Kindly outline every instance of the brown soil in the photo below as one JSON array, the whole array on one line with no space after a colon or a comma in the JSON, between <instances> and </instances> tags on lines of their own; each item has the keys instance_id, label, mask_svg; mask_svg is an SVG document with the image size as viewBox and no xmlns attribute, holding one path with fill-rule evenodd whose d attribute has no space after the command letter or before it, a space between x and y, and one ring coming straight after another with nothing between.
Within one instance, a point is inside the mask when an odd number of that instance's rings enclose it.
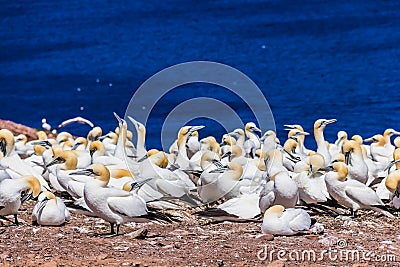
<instances>
[{"instance_id":1,"label":"brown soil","mask_svg":"<svg viewBox=\"0 0 400 267\"><path fill-rule=\"evenodd\" d=\"M31 226L30 214L33 204L31 200L18 215L23 225L11 226L9 222L3 220L0 229L0 266L167 266L291 266L295 265L326 266L351 266L355 264L359 266L400 266L400 235L398 219L389 219L372 212L360 212L360 216L356 219L345 216L333 217L326 215L314 217L325 226L325 233L321 235L304 235L291 237L260 235L260 223L256 222L239 223L235 222L225 222L215 223L211 220L181 212L181 223L166 223L154 222L139 224L130 223L122 226L119 237L105 238L97 235L109 232L109 225L100 219L73 213L70 222L60 227ZM315 250L317 260L309 259L306 253L302 256L302 250ZM357 251L359 258L346 253L350 250ZM376 261L375 256L386 257L386 262ZM277 260L279 249L281 254L286 261ZM264 257L265 246L269 255L264 259L258 259ZM319 259L323 250L326 250L323 260ZM139 240L141 234L146 236ZM268 257L272 252L272 260Z\"/></svg>"},{"instance_id":2,"label":"brown soil","mask_svg":"<svg viewBox=\"0 0 400 267\"><path fill-rule=\"evenodd\" d=\"M0 118L0 129L9 129L14 135L25 134L30 140L37 139L37 129L36 129L20 124L7 120L1 120Z\"/></svg>"}]
</instances>

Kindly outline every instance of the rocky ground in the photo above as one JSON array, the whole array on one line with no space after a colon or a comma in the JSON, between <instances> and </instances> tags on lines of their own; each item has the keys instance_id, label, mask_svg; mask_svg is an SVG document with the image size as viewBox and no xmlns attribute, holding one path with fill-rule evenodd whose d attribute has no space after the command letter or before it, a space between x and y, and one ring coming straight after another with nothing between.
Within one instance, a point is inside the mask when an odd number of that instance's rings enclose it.
<instances>
[{"instance_id":1,"label":"rocky ground","mask_svg":"<svg viewBox=\"0 0 400 267\"><path fill-rule=\"evenodd\" d=\"M257 222L222 222L194 215L194 211L178 211L173 213L179 222L168 223L164 222L153 222L141 224L128 223L121 227L121 235L113 238L105 238L98 235L109 231L109 225L102 220L72 212L72 218L66 225L59 227L32 226L30 215L34 204L32 201L23 205L19 215L21 225L15 226L4 220L0 220L0 266L295 266L327 266L400 266L400 242L399 219L390 219L369 211L361 211L358 217L340 216L334 217L328 213L314 212L314 217L325 226L325 233L320 235L310 234L290 237L261 235L261 220ZM0 128L6 127L12 130L15 134L26 133L31 139L35 138L36 130L13 122L0 120Z\"/></svg>"},{"instance_id":2,"label":"rocky ground","mask_svg":"<svg viewBox=\"0 0 400 267\"><path fill-rule=\"evenodd\" d=\"M173 223L157 222L138 224L129 223L121 227L121 235L113 238L104 238L97 234L109 232L109 225L100 219L73 213L70 222L60 227L31 226L30 214L33 206L32 201L25 205L19 215L22 225L14 226L9 222L2 220L0 231L0 266L150 266L291 266L295 265L326 266L400 266L400 240L399 219L390 219L369 211L361 212L359 217L339 216L335 218L327 214L313 217L325 225L325 233L321 235L311 234L289 237L261 235L260 222L218 222L191 214L187 211L176 212L182 221Z\"/></svg>"}]
</instances>

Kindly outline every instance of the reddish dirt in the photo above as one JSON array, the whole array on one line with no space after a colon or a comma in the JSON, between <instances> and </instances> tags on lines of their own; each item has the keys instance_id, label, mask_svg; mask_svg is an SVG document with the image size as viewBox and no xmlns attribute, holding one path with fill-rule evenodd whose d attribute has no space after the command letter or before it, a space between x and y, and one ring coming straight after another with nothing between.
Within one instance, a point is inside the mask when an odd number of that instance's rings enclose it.
<instances>
[{"instance_id":1,"label":"reddish dirt","mask_svg":"<svg viewBox=\"0 0 400 267\"><path fill-rule=\"evenodd\" d=\"M382 217L373 212L360 212L360 217L354 219L346 216L333 217L325 215L314 217L325 226L325 233L321 235L307 235L287 237L279 236L270 241L271 236L260 236L260 223L253 222L241 223L226 222L214 223L210 220L191 215L185 216L181 223L164 223L154 222L142 224L126 224L121 227L121 235L113 238L104 238L96 234L109 232L109 225L100 219L73 213L70 222L60 227L31 226L30 214L33 205L32 201L25 205L19 215L22 225L12 226L5 220L0 228L0 266L166 266L305 266L354 266L400 266L400 241L399 220ZM308 260L306 253L302 259L302 250L315 250L317 260ZM143 239L134 238L136 230L147 231L147 236ZM347 250L358 251L359 259L349 254L346 261ZM258 259L264 257L264 246L269 254L273 249L272 258ZM376 261L375 255L386 258L386 262ZM286 261L277 260L279 249L281 254ZM323 260L319 259L322 250L326 250ZM363 251L375 254L366 254L366 259L362 259ZM341 262L339 254L344 252Z\"/></svg>"}]
</instances>

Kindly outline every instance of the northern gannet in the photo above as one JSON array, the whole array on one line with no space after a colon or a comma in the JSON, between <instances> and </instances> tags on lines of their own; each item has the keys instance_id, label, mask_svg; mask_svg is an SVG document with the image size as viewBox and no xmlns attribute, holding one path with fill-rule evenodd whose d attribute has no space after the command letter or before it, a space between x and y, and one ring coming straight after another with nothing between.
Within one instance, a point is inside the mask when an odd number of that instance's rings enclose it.
<instances>
[{"instance_id":1,"label":"northern gannet","mask_svg":"<svg viewBox=\"0 0 400 267\"><path fill-rule=\"evenodd\" d=\"M289 236L308 231L312 228L310 215L306 211L302 209L289 208L285 209L285 207L280 205L276 205L271 207L265 212L261 229L264 234L283 235ZM318 233L323 232L324 228L321 224L315 223L313 227Z\"/></svg>"},{"instance_id":2,"label":"northern gannet","mask_svg":"<svg viewBox=\"0 0 400 267\"><path fill-rule=\"evenodd\" d=\"M329 119L331 120L323 119L318 119L314 124L314 136L316 141L317 147L317 153L321 154L324 158L325 166L329 165L331 161L331 156L329 152L328 148L325 142L324 134L324 130L326 126L332 123L336 122L336 119Z\"/></svg>"},{"instance_id":3,"label":"northern gannet","mask_svg":"<svg viewBox=\"0 0 400 267\"><path fill-rule=\"evenodd\" d=\"M143 201L141 204L140 209L136 206L137 202L131 202L132 198L132 193L124 190L110 187L107 187L110 177L110 172L104 165L98 164L94 164L82 171L77 172L72 174L79 175L87 175L95 178L90 180L85 184L84 191L84 198L87 205L95 215L110 223L111 231L108 237L114 236L118 235L120 226L122 223L136 220L135 216L141 216L142 214L137 212L143 209ZM116 225L116 232L114 229L114 225Z\"/></svg>"},{"instance_id":4,"label":"northern gannet","mask_svg":"<svg viewBox=\"0 0 400 267\"><path fill-rule=\"evenodd\" d=\"M260 194L259 205L261 212L265 212L268 208L274 205L282 205L288 208L293 208L296 204L298 200L298 187L296 183L291 179L287 171L285 172L281 171L274 174L270 179L270 181L265 184Z\"/></svg>"},{"instance_id":5,"label":"northern gannet","mask_svg":"<svg viewBox=\"0 0 400 267\"><path fill-rule=\"evenodd\" d=\"M40 194L41 190L41 186L39 181L36 177L32 176L26 176L16 179L7 179L0 181L0 216L14 215L15 223L18 225L17 213L22 203L27 200L32 198L36 198Z\"/></svg>"},{"instance_id":6,"label":"northern gannet","mask_svg":"<svg viewBox=\"0 0 400 267\"><path fill-rule=\"evenodd\" d=\"M137 158L141 158L145 156L147 152L146 148L145 147L146 134L146 130L145 126L141 123L132 118L133 117L128 116L129 119L133 124L137 132L137 133L136 154Z\"/></svg>"},{"instance_id":7,"label":"northern gannet","mask_svg":"<svg viewBox=\"0 0 400 267\"><path fill-rule=\"evenodd\" d=\"M189 167L189 159L187 155L187 152L186 143L189 136L192 132L197 131L205 127L203 126L185 126L180 129L180 130L178 134L177 144L178 148L178 154L175 163L180 169L187 170Z\"/></svg>"},{"instance_id":8,"label":"northern gannet","mask_svg":"<svg viewBox=\"0 0 400 267\"><path fill-rule=\"evenodd\" d=\"M40 194L32 212L32 222L40 225L51 226L58 226L63 224L70 219L70 213L62 200L58 197L57 197L52 193L48 191L45 191Z\"/></svg>"},{"instance_id":9,"label":"northern gannet","mask_svg":"<svg viewBox=\"0 0 400 267\"><path fill-rule=\"evenodd\" d=\"M261 133L261 130L252 122L250 122L245 125L245 134L248 139L244 142L243 148L245 156L248 157L254 158L256 149L259 149L261 146L261 142L258 135L255 134L255 132Z\"/></svg>"},{"instance_id":10,"label":"northern gannet","mask_svg":"<svg viewBox=\"0 0 400 267\"><path fill-rule=\"evenodd\" d=\"M345 156L345 162L348 167L348 178L359 181L360 182L366 184L369 179L368 170L367 164L365 163L364 158L361 147L356 141L350 140L343 143L343 152ZM372 180L374 179L372 176Z\"/></svg>"},{"instance_id":11,"label":"northern gannet","mask_svg":"<svg viewBox=\"0 0 400 267\"><path fill-rule=\"evenodd\" d=\"M364 184L356 180L346 179L348 173L348 169L345 163L340 162L336 162L331 166L325 168L332 170L325 175L325 179L327 187L329 193L339 204L351 209L353 217L358 209L370 209L381 213L389 217L395 217L387 211L382 210L379 206L383 206L384 204L375 192L375 191L368 187Z\"/></svg>"}]
</instances>

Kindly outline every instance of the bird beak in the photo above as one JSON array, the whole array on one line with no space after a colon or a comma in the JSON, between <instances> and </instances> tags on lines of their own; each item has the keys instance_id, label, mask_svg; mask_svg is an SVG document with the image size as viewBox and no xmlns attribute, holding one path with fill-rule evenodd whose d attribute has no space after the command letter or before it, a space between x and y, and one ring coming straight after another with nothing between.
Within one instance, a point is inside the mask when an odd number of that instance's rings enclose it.
<instances>
[{"instance_id":1,"label":"bird beak","mask_svg":"<svg viewBox=\"0 0 400 267\"><path fill-rule=\"evenodd\" d=\"M325 172L333 171L334 170L333 166L329 166L321 168L317 171L327 171Z\"/></svg>"},{"instance_id":2,"label":"bird beak","mask_svg":"<svg viewBox=\"0 0 400 267\"><path fill-rule=\"evenodd\" d=\"M395 132L394 130L393 135L400 135L400 132L396 131Z\"/></svg>"},{"instance_id":3,"label":"bird beak","mask_svg":"<svg viewBox=\"0 0 400 267\"><path fill-rule=\"evenodd\" d=\"M0 149L3 154L3 156L6 156L6 146L5 139L1 139L0 142Z\"/></svg>"},{"instance_id":4,"label":"bird beak","mask_svg":"<svg viewBox=\"0 0 400 267\"><path fill-rule=\"evenodd\" d=\"M263 132L257 127L253 127L253 131L255 131L261 133Z\"/></svg>"},{"instance_id":5,"label":"bird beak","mask_svg":"<svg viewBox=\"0 0 400 267\"><path fill-rule=\"evenodd\" d=\"M93 169L86 169L78 171L71 173L69 174L71 175L80 175L91 176L95 175L93 171Z\"/></svg>"},{"instance_id":6,"label":"bird beak","mask_svg":"<svg viewBox=\"0 0 400 267\"><path fill-rule=\"evenodd\" d=\"M282 150L290 156L289 160L290 160L295 163L299 162L300 161L301 161L300 157L298 157L289 152L285 150Z\"/></svg>"},{"instance_id":7,"label":"bird beak","mask_svg":"<svg viewBox=\"0 0 400 267\"><path fill-rule=\"evenodd\" d=\"M204 128L206 126L201 125L199 126L192 126L189 131L189 135L190 135L194 132Z\"/></svg>"},{"instance_id":8,"label":"bird beak","mask_svg":"<svg viewBox=\"0 0 400 267\"><path fill-rule=\"evenodd\" d=\"M32 198L32 193L31 192L29 193L24 194L21 198L21 204L28 200Z\"/></svg>"},{"instance_id":9,"label":"bird beak","mask_svg":"<svg viewBox=\"0 0 400 267\"><path fill-rule=\"evenodd\" d=\"M214 159L213 158L212 163L219 168L223 168L224 167L222 163L218 160L216 159Z\"/></svg>"},{"instance_id":10,"label":"bird beak","mask_svg":"<svg viewBox=\"0 0 400 267\"><path fill-rule=\"evenodd\" d=\"M40 145L46 147L52 147L52 145L49 141L45 140L41 140L43 141L37 141L32 143L32 145Z\"/></svg>"},{"instance_id":11,"label":"bird beak","mask_svg":"<svg viewBox=\"0 0 400 267\"><path fill-rule=\"evenodd\" d=\"M326 121L325 122L326 125L333 123L337 121L336 119L331 119Z\"/></svg>"},{"instance_id":12,"label":"bird beak","mask_svg":"<svg viewBox=\"0 0 400 267\"><path fill-rule=\"evenodd\" d=\"M209 172L210 173L222 173L227 170L230 169L226 166L221 166L223 167L220 167L216 169Z\"/></svg>"},{"instance_id":13,"label":"bird beak","mask_svg":"<svg viewBox=\"0 0 400 267\"><path fill-rule=\"evenodd\" d=\"M138 189L151 180L153 179L151 178L147 178L149 179L146 179L139 181L134 182L131 184L132 190L137 188Z\"/></svg>"},{"instance_id":14,"label":"bird beak","mask_svg":"<svg viewBox=\"0 0 400 267\"><path fill-rule=\"evenodd\" d=\"M123 122L123 120L119 117L117 113L113 112L114 115L118 122L118 123L122 124Z\"/></svg>"},{"instance_id":15,"label":"bird beak","mask_svg":"<svg viewBox=\"0 0 400 267\"><path fill-rule=\"evenodd\" d=\"M146 153L146 155L139 159L138 162L142 162L149 157L148 156Z\"/></svg>"},{"instance_id":16,"label":"bird beak","mask_svg":"<svg viewBox=\"0 0 400 267\"><path fill-rule=\"evenodd\" d=\"M335 145L338 145L344 138L344 136L340 137L335 143Z\"/></svg>"},{"instance_id":17,"label":"bird beak","mask_svg":"<svg viewBox=\"0 0 400 267\"><path fill-rule=\"evenodd\" d=\"M302 135L306 136L307 135L311 135L307 132L298 132L297 135Z\"/></svg>"},{"instance_id":18,"label":"bird beak","mask_svg":"<svg viewBox=\"0 0 400 267\"><path fill-rule=\"evenodd\" d=\"M128 116L128 119L133 123L135 127L137 126L138 122L130 116Z\"/></svg>"},{"instance_id":19,"label":"bird beak","mask_svg":"<svg viewBox=\"0 0 400 267\"><path fill-rule=\"evenodd\" d=\"M107 135L104 135L100 137L97 139L100 141L102 141L107 138Z\"/></svg>"},{"instance_id":20,"label":"bird beak","mask_svg":"<svg viewBox=\"0 0 400 267\"><path fill-rule=\"evenodd\" d=\"M363 142L374 142L374 141L373 137L369 137L371 138L364 139Z\"/></svg>"},{"instance_id":21,"label":"bird beak","mask_svg":"<svg viewBox=\"0 0 400 267\"><path fill-rule=\"evenodd\" d=\"M52 161L46 165L46 169L47 168L54 165L63 163L64 161L59 157L56 158Z\"/></svg>"},{"instance_id":22,"label":"bird beak","mask_svg":"<svg viewBox=\"0 0 400 267\"><path fill-rule=\"evenodd\" d=\"M76 150L76 149L80 144L77 143L76 145L75 143L71 149L72 150Z\"/></svg>"},{"instance_id":23,"label":"bird beak","mask_svg":"<svg viewBox=\"0 0 400 267\"><path fill-rule=\"evenodd\" d=\"M291 129L286 129L284 130L289 130L290 132L290 130L295 128L294 125L291 125L285 124L284 127L287 127Z\"/></svg>"},{"instance_id":24,"label":"bird beak","mask_svg":"<svg viewBox=\"0 0 400 267\"><path fill-rule=\"evenodd\" d=\"M225 158L231 155L231 152L228 152L224 153L221 157L221 158Z\"/></svg>"},{"instance_id":25,"label":"bird beak","mask_svg":"<svg viewBox=\"0 0 400 267\"><path fill-rule=\"evenodd\" d=\"M400 162L400 159L395 161L394 160L390 162L389 163L385 168L384 171L388 170L395 164L399 162Z\"/></svg>"},{"instance_id":26,"label":"bird beak","mask_svg":"<svg viewBox=\"0 0 400 267\"><path fill-rule=\"evenodd\" d=\"M350 151L349 151L345 153L345 161L346 165L350 165L351 163L351 158Z\"/></svg>"},{"instance_id":27,"label":"bird beak","mask_svg":"<svg viewBox=\"0 0 400 267\"><path fill-rule=\"evenodd\" d=\"M36 211L40 212L41 212L41 211L45 206L49 199L47 197L43 199L40 203L38 207L38 210Z\"/></svg>"}]
</instances>

